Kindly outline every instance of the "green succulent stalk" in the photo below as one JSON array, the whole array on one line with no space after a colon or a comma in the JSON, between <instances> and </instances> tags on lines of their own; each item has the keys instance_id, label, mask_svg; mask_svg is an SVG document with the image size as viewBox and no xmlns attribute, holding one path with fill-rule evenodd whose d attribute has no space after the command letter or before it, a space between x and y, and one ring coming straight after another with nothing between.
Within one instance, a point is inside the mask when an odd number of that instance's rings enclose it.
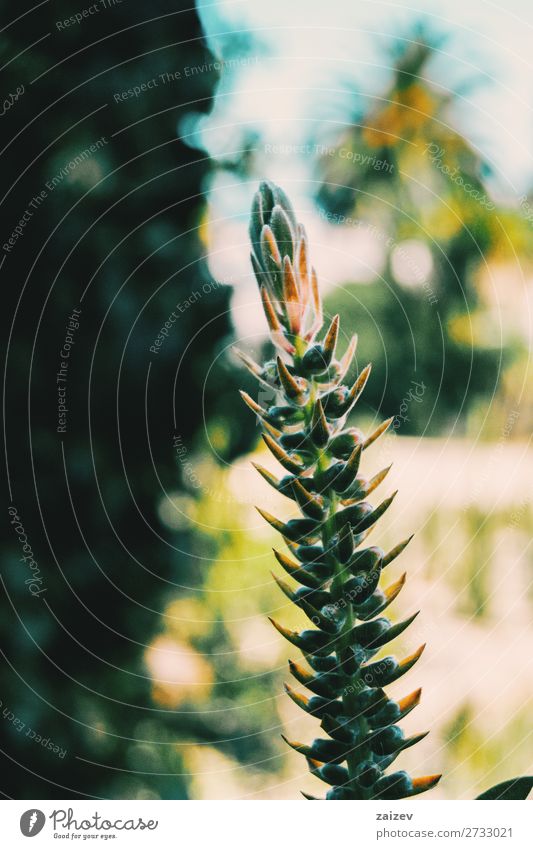
<instances>
[{"instance_id":1,"label":"green succulent stalk","mask_svg":"<svg viewBox=\"0 0 533 849\"><path fill-rule=\"evenodd\" d=\"M404 586L405 576L381 588L382 574L410 542L408 538L389 551L365 544L369 533L394 500L395 492L374 506L367 500L387 476L389 466L368 479L360 470L363 452L391 426L390 418L368 436L345 422L360 397L371 372L368 364L350 386L344 382L355 355L357 336L351 338L343 357L337 357L338 315L325 327L316 273L310 263L307 236L283 190L273 184L263 181L253 200L250 229L252 248L251 259L271 337L278 356L262 365L237 351L249 371L277 397L274 405L266 409L242 391L243 399L261 422L264 442L287 473L280 479L256 463L256 468L269 484L293 501L300 515L285 522L260 509L261 516L282 535L290 554L275 550L277 562L297 586L274 576L279 588L307 617L310 626L299 633L271 620L279 633L302 652L308 667L289 661L292 676L311 693L307 695L286 684L287 693L297 705L318 719L323 733L310 743L285 741L306 758L311 773L329 785L327 800L399 799L418 795L436 786L440 774L413 778L404 771L390 770L400 753L426 737L425 733L406 738L398 723L420 703L420 688L398 701L387 697L386 687L408 672L421 656L424 645L400 661L391 655L376 661L376 653L409 627L417 613L394 625L384 614Z\"/></svg>"}]
</instances>

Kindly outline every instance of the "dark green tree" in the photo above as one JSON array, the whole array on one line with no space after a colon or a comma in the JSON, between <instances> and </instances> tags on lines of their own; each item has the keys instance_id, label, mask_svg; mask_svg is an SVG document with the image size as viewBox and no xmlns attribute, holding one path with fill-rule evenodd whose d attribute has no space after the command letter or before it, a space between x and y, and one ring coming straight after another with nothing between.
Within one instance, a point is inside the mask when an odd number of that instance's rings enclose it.
<instances>
[{"instance_id":1,"label":"dark green tree","mask_svg":"<svg viewBox=\"0 0 533 849\"><path fill-rule=\"evenodd\" d=\"M2 115L2 315L6 355L4 517L0 630L2 675L2 793L13 798L187 796L187 782L176 741L207 742L238 758L260 760L271 744L247 719L247 739L236 733L233 711L167 711L151 701L151 684L143 658L145 648L162 626L160 615L169 598L201 589L209 556L216 553L192 528L173 534L162 523L156 508L165 491L180 486L173 448L176 433L190 449L202 438L205 418L215 417L229 436L219 452L225 461L248 446L253 427L235 426L232 370L217 359L221 342L231 334L229 287L211 284L201 230L205 210L204 191L213 165L203 151L187 144L187 121L210 108L217 81L214 58L205 45L197 15L191 4L157 0L149 6L138 1L98 3L96 12L77 21L70 3L61 0L22 15L17 4L4 5L4 20L17 19L2 31L2 92L14 95ZM202 638L201 650L224 652L226 637L222 622ZM239 696L239 686L220 682L215 694ZM226 661L223 678L236 679L235 666ZM178 308L196 292L200 295L189 309ZM67 753L61 756L45 746L47 739Z\"/></svg>"}]
</instances>

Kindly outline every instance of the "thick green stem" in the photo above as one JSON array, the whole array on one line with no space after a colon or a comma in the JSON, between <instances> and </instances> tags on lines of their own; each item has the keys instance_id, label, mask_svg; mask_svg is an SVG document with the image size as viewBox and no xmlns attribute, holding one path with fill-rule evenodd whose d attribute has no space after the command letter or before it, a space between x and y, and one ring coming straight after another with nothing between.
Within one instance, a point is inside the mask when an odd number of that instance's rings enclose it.
<instances>
[{"instance_id":1,"label":"thick green stem","mask_svg":"<svg viewBox=\"0 0 533 849\"><path fill-rule=\"evenodd\" d=\"M322 541L326 559L332 567L334 575L331 588L333 597L339 602L343 597L346 570L339 564L331 548L331 542L335 534L335 516L338 505L338 498L334 492L330 490L328 514L322 530ZM353 724L357 731L357 741L362 740L368 732L368 724L363 716L357 716L356 695L361 688L360 672L356 672L351 678L342 696L346 716L354 717ZM336 655L337 667L341 671L343 662L346 658L349 645L348 637L356 623L351 603L348 603L346 619L337 641ZM358 746L347 756L347 764L352 791L363 794L355 781L357 767L370 753L367 747ZM310 396L306 412L306 423L309 428L317 391L316 381L312 379L311 384ZM332 458L327 449L318 452L317 463L317 471L323 471L330 465ZM295 339L296 352L295 361L302 350L300 336Z\"/></svg>"},{"instance_id":2,"label":"thick green stem","mask_svg":"<svg viewBox=\"0 0 533 849\"><path fill-rule=\"evenodd\" d=\"M323 537L323 545L334 571L334 577L332 583L332 595L338 601L342 600L344 593L345 571L334 556L330 549L331 541L335 532L335 515L337 508L337 498L333 493L331 497L328 518L324 526ZM350 677L342 696L346 716L354 717L352 725L357 730L356 737L357 742L363 739L368 731L368 725L364 717L357 715L356 695L361 686L360 671ZM348 603L346 617L340 634L337 641L336 657L339 670L343 668L343 663L348 657L348 650L350 646L349 636L357 620L353 612L352 605ZM357 768L362 761L370 754L367 748L359 745L347 756L347 764L352 790L363 795L355 780Z\"/></svg>"},{"instance_id":3,"label":"thick green stem","mask_svg":"<svg viewBox=\"0 0 533 849\"><path fill-rule=\"evenodd\" d=\"M435 787L439 775L412 779L403 771L384 776L384 756L398 754L405 738L395 723L417 704L419 692L405 699L401 706L384 695L375 704L361 698L372 687L384 687L413 666L421 651L382 670L379 663L366 664L375 652L362 650L382 647L409 623L392 628L386 619L373 619L395 598L403 582L397 582L386 595L376 589L377 572L403 550L405 542L385 556L377 546L359 551L348 566L346 562L361 540L362 529L370 528L390 505L392 496L374 508L364 499L386 475L386 469L367 482L357 477L362 437L357 429L345 426L347 414L357 400L368 377L369 367L365 368L351 387L343 383L355 354L355 336L342 359L336 355L340 317L334 316L325 331L317 276L310 263L307 239L283 190L264 181L253 199L251 228L254 270L260 287L261 299L273 342L283 353L262 367L243 354L242 358L253 375L279 389L275 405L266 411L244 392L243 400L265 423L265 440L273 455L289 473L279 480L265 469L258 470L275 488L295 500L303 513L285 523L262 511L267 521L281 532L302 567L276 551L276 558L287 572L302 584L295 593L281 581L282 588L319 628L295 633L275 623L276 629L301 649L313 672L304 674L297 666L291 668L295 677L317 695L335 700L314 704L291 690L289 695L306 710L323 718L329 739L318 738L309 746L297 742L288 744L307 756L312 772L332 786L325 799L405 798ZM362 443L363 447L374 441L390 425L390 419ZM352 751L347 753L337 734L343 724ZM293 354L292 364L284 362L288 352ZM349 494L346 503L336 490ZM353 645L358 633L361 645Z\"/></svg>"}]
</instances>

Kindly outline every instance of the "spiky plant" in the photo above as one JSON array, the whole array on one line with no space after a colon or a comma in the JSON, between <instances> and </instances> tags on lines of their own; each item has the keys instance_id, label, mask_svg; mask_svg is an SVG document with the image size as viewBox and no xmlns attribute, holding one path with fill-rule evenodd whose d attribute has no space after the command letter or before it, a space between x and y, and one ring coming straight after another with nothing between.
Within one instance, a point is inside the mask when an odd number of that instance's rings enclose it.
<instances>
[{"instance_id":1,"label":"spiky plant","mask_svg":"<svg viewBox=\"0 0 533 849\"><path fill-rule=\"evenodd\" d=\"M398 799L417 795L437 785L440 774L413 778L404 771L387 772L399 754L425 737L424 733L406 738L398 723L420 702L420 688L398 701L388 697L384 688L408 672L422 654L424 646L400 661L393 656L372 660L379 651L409 626L417 613L394 625L383 613L397 597L405 581L405 576L381 589L381 573L407 547L410 537L386 553L379 547L365 545L368 534L393 501L395 492L373 507L367 500L387 475L390 466L367 479L359 471L363 452L391 425L391 418L366 437L358 428L346 426L347 417L361 395L371 371L368 364L350 387L343 382L355 356L355 335L340 360L336 355L340 319L336 315L325 329L316 274L310 263L305 229L297 221L290 201L279 187L263 181L253 200L250 231L253 250L251 258L273 344L278 352L276 358L260 366L242 352L237 352L254 377L276 396L276 403L267 409L243 391L242 398L260 420L265 444L287 473L280 479L257 463L255 468L276 490L294 501L302 515L285 522L260 509L261 516L282 535L291 555L275 550L278 563L299 586L295 588L275 575L279 588L310 619L310 628L297 633L272 620L277 631L304 654L308 669L290 660L290 670L295 679L310 691L310 697L286 685L287 693L297 705L320 720L323 735L308 744L286 740L289 745L306 757L311 773L331 786L325 799ZM531 790L532 779L517 779L488 791L488 798L509 798L519 783L521 799Z\"/></svg>"}]
</instances>

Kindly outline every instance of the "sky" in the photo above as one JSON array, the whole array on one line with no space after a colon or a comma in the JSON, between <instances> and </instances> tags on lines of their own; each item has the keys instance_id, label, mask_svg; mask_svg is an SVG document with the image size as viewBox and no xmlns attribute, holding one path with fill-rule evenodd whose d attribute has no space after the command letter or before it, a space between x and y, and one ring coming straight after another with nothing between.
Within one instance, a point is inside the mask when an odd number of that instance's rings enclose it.
<instances>
[{"instance_id":1,"label":"sky","mask_svg":"<svg viewBox=\"0 0 533 849\"><path fill-rule=\"evenodd\" d=\"M433 33L448 35L433 66L434 81L459 93L458 120L471 141L482 149L498 176L502 189L533 180L532 130L533 52L533 5L527 0L509 0L503 5L482 0L448 0L389 3L378 0L234 0L225 0L211 5L199 5L211 47L224 59L250 54L251 61L222 81L215 110L204 131L212 153L225 153L227 140L239 137L229 128L212 131L222 120L227 124L256 123L267 141L274 143L305 140L309 123L345 118L345 99L341 93L347 82L356 82L362 92L377 93L387 79L386 49L396 37L409 37L413 22L422 21ZM268 99L257 95L259 90L278 90L278 122L269 121ZM474 90L461 95L461 87L476 80ZM239 34L244 45L240 51L230 37Z\"/></svg>"}]
</instances>

